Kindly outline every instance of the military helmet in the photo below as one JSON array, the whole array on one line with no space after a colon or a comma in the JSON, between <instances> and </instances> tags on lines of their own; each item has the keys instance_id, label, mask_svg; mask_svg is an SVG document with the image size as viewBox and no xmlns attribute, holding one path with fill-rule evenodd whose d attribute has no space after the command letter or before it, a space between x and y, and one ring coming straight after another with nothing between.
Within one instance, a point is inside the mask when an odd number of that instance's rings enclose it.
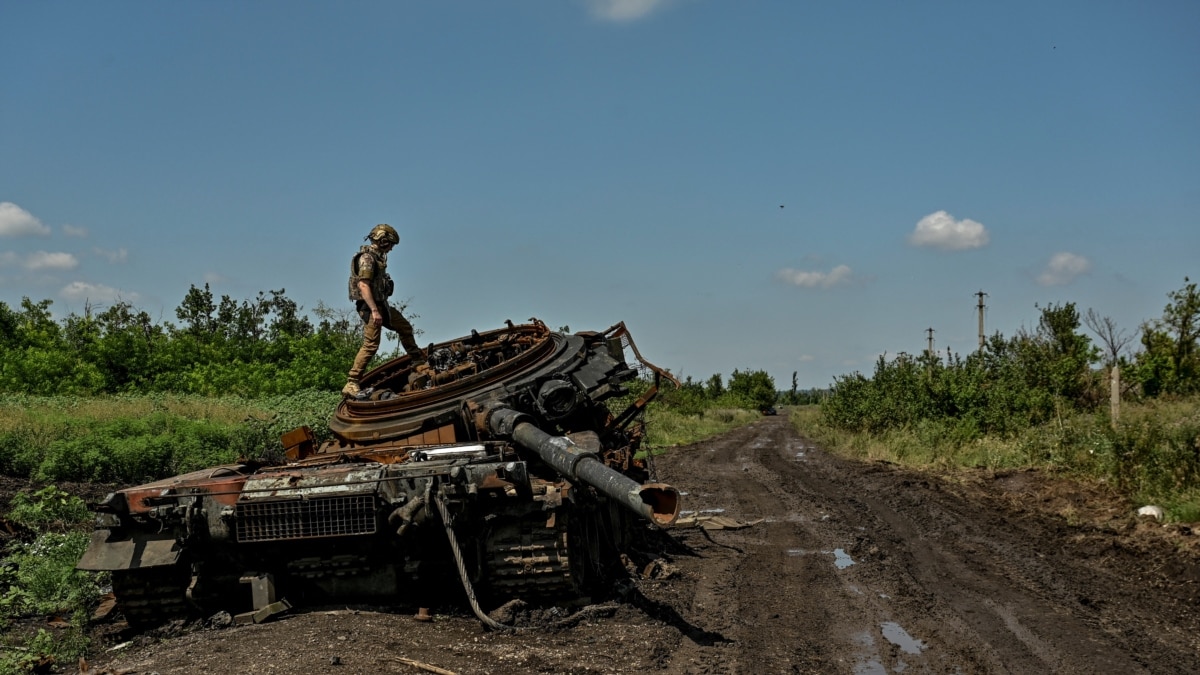
<instances>
[{"instance_id":1,"label":"military helmet","mask_svg":"<svg viewBox=\"0 0 1200 675\"><path fill-rule=\"evenodd\" d=\"M399 244L399 238L398 234L394 228L387 224L378 224L373 228L368 236L369 240L376 243L386 241L393 246Z\"/></svg>"}]
</instances>

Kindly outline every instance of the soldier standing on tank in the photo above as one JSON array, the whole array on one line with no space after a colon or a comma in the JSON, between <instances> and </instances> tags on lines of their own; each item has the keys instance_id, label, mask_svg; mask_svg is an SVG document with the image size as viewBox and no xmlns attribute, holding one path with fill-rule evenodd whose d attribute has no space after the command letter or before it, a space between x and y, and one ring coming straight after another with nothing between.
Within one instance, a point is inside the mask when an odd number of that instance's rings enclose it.
<instances>
[{"instance_id":1,"label":"soldier standing on tank","mask_svg":"<svg viewBox=\"0 0 1200 675\"><path fill-rule=\"evenodd\" d=\"M387 253L399 243L399 236L394 228L386 224L379 224L373 228L367 238L368 244L363 246L352 258L349 285L349 294L363 323L363 343L355 358L342 393L347 396L354 396L360 392L359 379L380 347L383 327L397 333L404 348L415 364L424 362L425 356L415 341L413 327L400 311L388 304L388 298L393 294L394 284L387 272Z\"/></svg>"}]
</instances>

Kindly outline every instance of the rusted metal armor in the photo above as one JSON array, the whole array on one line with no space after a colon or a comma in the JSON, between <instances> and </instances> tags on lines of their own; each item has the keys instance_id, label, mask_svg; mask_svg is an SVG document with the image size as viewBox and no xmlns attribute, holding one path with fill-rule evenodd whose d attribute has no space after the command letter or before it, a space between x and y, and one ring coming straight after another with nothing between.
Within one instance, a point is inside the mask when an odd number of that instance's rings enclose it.
<instances>
[{"instance_id":1,"label":"rusted metal armor","mask_svg":"<svg viewBox=\"0 0 1200 675\"><path fill-rule=\"evenodd\" d=\"M542 604L574 604L612 596L647 525L669 528L680 512L680 493L654 478L651 464L639 453L644 433L642 414L663 379L678 384L670 374L644 360L623 323L604 330L564 334L534 320L431 345L427 363L418 369L407 355L396 358L362 375L364 397L345 397L330 420L328 440L319 444L312 428L300 427L281 438L286 458L272 465L246 462L211 468L115 492L97 506L96 530L78 568L110 572L117 606L133 626L143 627L224 610L255 622L293 606L362 600L430 608L464 596L485 625L498 626L485 612L515 598ZM616 408L639 369L655 378L636 400Z\"/></svg>"}]
</instances>

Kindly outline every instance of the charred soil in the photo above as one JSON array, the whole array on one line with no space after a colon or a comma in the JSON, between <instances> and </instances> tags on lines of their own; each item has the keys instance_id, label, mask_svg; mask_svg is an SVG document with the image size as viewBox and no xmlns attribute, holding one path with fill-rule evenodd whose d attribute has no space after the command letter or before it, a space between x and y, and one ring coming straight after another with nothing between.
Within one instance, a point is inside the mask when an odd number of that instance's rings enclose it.
<instances>
[{"instance_id":1,"label":"charred soil","mask_svg":"<svg viewBox=\"0 0 1200 675\"><path fill-rule=\"evenodd\" d=\"M530 673L600 673L657 671L667 673L1196 673L1200 669L1200 552L1190 528L1136 520L1129 505L1101 485L1087 485L1035 472L968 472L939 476L834 458L796 433L783 416L772 416L704 443L672 450L656 460L659 478L684 491L685 508L751 525L726 529L685 528L648 536L635 557L622 599L571 611L508 606L503 617L528 630L505 632L485 630L455 595L426 622L414 621L415 607L324 607L292 612L260 625L217 627L210 621L132 635L117 616L98 626L96 650L86 668L89 673Z\"/></svg>"}]
</instances>

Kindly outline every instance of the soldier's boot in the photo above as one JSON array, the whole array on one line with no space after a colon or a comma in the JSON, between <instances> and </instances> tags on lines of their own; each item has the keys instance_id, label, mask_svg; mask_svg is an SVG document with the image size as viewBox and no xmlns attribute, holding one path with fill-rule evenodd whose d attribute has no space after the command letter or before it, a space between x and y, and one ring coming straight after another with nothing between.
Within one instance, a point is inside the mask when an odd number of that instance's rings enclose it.
<instances>
[{"instance_id":1,"label":"soldier's boot","mask_svg":"<svg viewBox=\"0 0 1200 675\"><path fill-rule=\"evenodd\" d=\"M360 393L360 387L357 379L348 379L341 393L347 397L354 397Z\"/></svg>"},{"instance_id":2,"label":"soldier's boot","mask_svg":"<svg viewBox=\"0 0 1200 675\"><path fill-rule=\"evenodd\" d=\"M427 359L426 352L416 347L406 350L408 355L410 358L410 365L414 368L427 363Z\"/></svg>"}]
</instances>

